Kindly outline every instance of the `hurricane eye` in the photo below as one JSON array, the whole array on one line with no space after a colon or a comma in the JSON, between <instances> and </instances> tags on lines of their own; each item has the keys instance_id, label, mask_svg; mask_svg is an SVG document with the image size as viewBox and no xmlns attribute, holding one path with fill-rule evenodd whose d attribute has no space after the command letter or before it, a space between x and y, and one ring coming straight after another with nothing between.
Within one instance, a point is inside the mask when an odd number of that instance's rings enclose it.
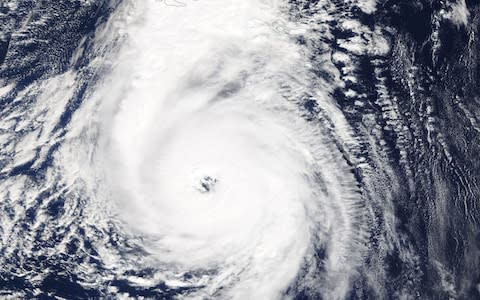
<instances>
[{"instance_id":1,"label":"hurricane eye","mask_svg":"<svg viewBox=\"0 0 480 300\"><path fill-rule=\"evenodd\" d=\"M211 192L214 190L215 186L217 183L217 179L209 176L205 176L199 180L199 184L197 187L198 190L202 193L206 193Z\"/></svg>"}]
</instances>

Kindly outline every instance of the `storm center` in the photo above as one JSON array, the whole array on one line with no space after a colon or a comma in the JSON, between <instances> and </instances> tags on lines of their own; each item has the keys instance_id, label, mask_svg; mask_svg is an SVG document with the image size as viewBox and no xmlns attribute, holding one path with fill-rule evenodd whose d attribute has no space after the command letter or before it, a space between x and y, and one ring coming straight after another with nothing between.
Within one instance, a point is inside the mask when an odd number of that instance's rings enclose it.
<instances>
[{"instance_id":1,"label":"storm center","mask_svg":"<svg viewBox=\"0 0 480 300\"><path fill-rule=\"evenodd\" d=\"M206 193L213 192L216 184L218 182L217 178L210 176L206 175L206 176L201 177L198 181L195 187L196 189L202 193Z\"/></svg>"}]
</instances>

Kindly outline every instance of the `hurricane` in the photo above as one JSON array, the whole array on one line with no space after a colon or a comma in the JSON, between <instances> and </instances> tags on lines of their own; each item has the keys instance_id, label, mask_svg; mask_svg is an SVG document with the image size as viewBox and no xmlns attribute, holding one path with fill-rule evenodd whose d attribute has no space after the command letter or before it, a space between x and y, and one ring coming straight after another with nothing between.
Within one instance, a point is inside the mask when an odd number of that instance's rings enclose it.
<instances>
[{"instance_id":1,"label":"hurricane","mask_svg":"<svg viewBox=\"0 0 480 300\"><path fill-rule=\"evenodd\" d=\"M0 296L10 299L473 299L480 297L479 168L476 157L480 146L478 32L480 6L473 1L385 1L363 0L342 1L226 0L73 0L49 1L13 0L0 3L0 275Z\"/></svg>"}]
</instances>

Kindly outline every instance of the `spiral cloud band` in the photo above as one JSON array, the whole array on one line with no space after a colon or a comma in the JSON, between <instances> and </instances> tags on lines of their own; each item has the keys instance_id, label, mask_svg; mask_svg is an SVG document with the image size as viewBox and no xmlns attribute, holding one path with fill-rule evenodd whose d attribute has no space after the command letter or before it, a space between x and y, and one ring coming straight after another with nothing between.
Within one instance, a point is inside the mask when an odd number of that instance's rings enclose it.
<instances>
[{"instance_id":1,"label":"spiral cloud band","mask_svg":"<svg viewBox=\"0 0 480 300\"><path fill-rule=\"evenodd\" d=\"M152 290L173 291L176 298L267 299L289 298L300 291L313 298L338 299L346 297L359 266L368 251L367 241L372 222L372 208L351 165L358 162L347 152L358 145L342 113L330 98L337 75L317 52L315 62L311 60L314 51L319 51L306 40L317 31L315 18L293 19L286 1L219 1L124 1L116 7L109 19L96 30L89 65L99 77L86 89L84 102L71 118L64 137L52 137L63 140L54 156L53 167L46 176L46 185L54 186L57 180L67 192L64 216L57 221L61 225L78 222L78 229L68 235L87 235L93 242L82 244L89 261L79 265L79 276L85 286L100 282L109 282L109 293L117 295L122 292L120 282ZM46 83L44 89L51 106L59 105L73 93L75 80L87 75L71 71ZM316 63L331 73L330 82L314 73L312 63ZM96 276L90 266L100 261L104 274ZM84 51L82 43L77 51Z\"/></svg>"},{"instance_id":2,"label":"spiral cloud band","mask_svg":"<svg viewBox=\"0 0 480 300\"><path fill-rule=\"evenodd\" d=\"M274 26L280 22L290 31L299 30L282 17L282 6L276 3L253 1L192 1L181 7L151 0L143 4L131 4L126 22L127 39L110 76L112 81L124 87L122 95L105 95L115 108L105 149L109 160L107 176L111 182L113 199L117 199L118 215L133 233L145 236L145 249L163 265L175 266L176 274L168 275L185 285L200 287L197 296L219 296L244 300L253 296L263 299L277 299L298 276L303 276L314 284L321 280L328 294L341 298L361 248L361 212L354 207L360 202L360 196L355 193L355 181L346 164L331 146L323 130L301 118L302 112L296 100L303 93L316 93L321 97L322 91L311 90L305 51L293 42L290 35ZM322 258L328 275L325 279L309 270L309 266L316 266ZM182 281L180 275L200 269L209 273ZM320 248L325 248L326 257L318 258L314 254Z\"/></svg>"},{"instance_id":3,"label":"spiral cloud band","mask_svg":"<svg viewBox=\"0 0 480 300\"><path fill-rule=\"evenodd\" d=\"M355 193L355 180L345 164L329 143L325 130L301 118L302 112L295 100L304 93L315 93L321 97L322 91L310 90L309 73L304 50L295 44L289 34L275 27L280 21L290 31L299 30L282 17L282 7L277 3L254 1L192 1L183 6L147 0L144 4L130 4L125 25L127 40L109 77L111 81L124 87L121 95L104 94L115 110L109 129L105 149L109 160L107 171L119 216L133 233L145 236L145 249L162 264L175 266L178 274L170 274L181 281L179 276L193 270L209 271L208 276L194 277L177 284L199 286L198 296L223 296L228 298L245 299L254 296L259 299L274 299L279 297L298 276L304 276L313 283L322 280L329 294L341 298L361 249L361 210L355 207L360 201L360 195ZM309 265L317 265L322 258L328 277L324 278L309 271ZM314 254L319 247L325 249L326 257L318 258Z\"/></svg>"}]
</instances>

